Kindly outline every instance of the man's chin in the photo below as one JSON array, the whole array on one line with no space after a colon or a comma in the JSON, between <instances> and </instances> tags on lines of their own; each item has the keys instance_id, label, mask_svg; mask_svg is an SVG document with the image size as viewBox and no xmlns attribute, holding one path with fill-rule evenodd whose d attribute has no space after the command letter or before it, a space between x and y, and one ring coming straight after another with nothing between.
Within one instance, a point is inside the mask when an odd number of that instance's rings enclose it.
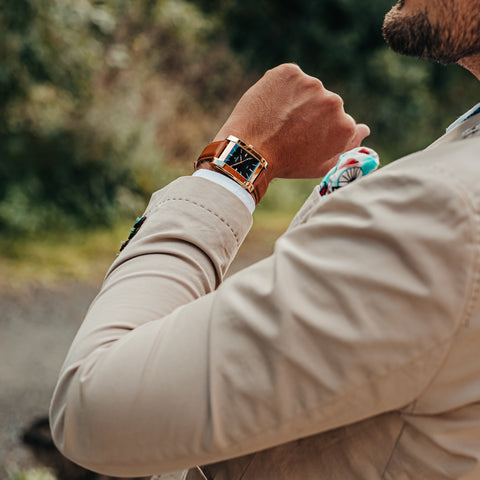
<instances>
[{"instance_id":1,"label":"man's chin","mask_svg":"<svg viewBox=\"0 0 480 480\"><path fill-rule=\"evenodd\" d=\"M425 12L421 12L414 15L407 15L399 10L401 2L399 2L386 14L383 26L383 35L388 45L396 52L405 55L417 57L424 57L430 43L431 43L432 27L429 23Z\"/></svg>"}]
</instances>

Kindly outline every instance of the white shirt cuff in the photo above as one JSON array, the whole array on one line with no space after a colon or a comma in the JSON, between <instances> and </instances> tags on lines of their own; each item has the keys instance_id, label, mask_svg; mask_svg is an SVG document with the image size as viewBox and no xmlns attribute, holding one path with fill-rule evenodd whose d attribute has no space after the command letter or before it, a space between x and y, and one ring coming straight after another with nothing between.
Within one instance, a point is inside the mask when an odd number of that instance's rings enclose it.
<instances>
[{"instance_id":1,"label":"white shirt cuff","mask_svg":"<svg viewBox=\"0 0 480 480\"><path fill-rule=\"evenodd\" d=\"M245 205L249 209L250 213L253 213L255 209L255 202L251 194L235 181L220 173L205 169L199 169L192 174L192 176L198 176L206 179L218 184L222 186L237 196Z\"/></svg>"}]
</instances>

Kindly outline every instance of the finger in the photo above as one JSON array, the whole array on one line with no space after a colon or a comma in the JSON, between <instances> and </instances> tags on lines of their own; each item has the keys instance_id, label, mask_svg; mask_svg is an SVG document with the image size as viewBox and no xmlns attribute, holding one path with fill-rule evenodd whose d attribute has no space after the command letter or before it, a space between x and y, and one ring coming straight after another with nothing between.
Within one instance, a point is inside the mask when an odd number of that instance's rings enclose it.
<instances>
[{"instance_id":1,"label":"finger","mask_svg":"<svg viewBox=\"0 0 480 480\"><path fill-rule=\"evenodd\" d=\"M365 138L369 136L371 132L369 127L365 124L360 124L358 125L357 126L357 131L356 133L360 143L362 143Z\"/></svg>"}]
</instances>

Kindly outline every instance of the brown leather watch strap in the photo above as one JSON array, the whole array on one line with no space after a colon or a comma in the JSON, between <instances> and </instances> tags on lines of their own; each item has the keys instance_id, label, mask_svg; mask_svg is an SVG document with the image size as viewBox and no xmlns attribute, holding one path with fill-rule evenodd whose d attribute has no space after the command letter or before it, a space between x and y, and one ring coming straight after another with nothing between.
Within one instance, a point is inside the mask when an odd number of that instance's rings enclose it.
<instances>
[{"instance_id":1,"label":"brown leather watch strap","mask_svg":"<svg viewBox=\"0 0 480 480\"><path fill-rule=\"evenodd\" d=\"M201 154L194 164L194 169L196 170L200 164L208 160L209 161L216 157L218 158L229 143L227 139L222 141L218 141L210 143L202 152Z\"/></svg>"},{"instance_id":2,"label":"brown leather watch strap","mask_svg":"<svg viewBox=\"0 0 480 480\"><path fill-rule=\"evenodd\" d=\"M254 184L254 188L253 193L252 191L255 201L255 203L258 204L263 196L264 196L267 190L268 186L268 182L267 178L266 171L265 168L258 176L255 181Z\"/></svg>"}]
</instances>

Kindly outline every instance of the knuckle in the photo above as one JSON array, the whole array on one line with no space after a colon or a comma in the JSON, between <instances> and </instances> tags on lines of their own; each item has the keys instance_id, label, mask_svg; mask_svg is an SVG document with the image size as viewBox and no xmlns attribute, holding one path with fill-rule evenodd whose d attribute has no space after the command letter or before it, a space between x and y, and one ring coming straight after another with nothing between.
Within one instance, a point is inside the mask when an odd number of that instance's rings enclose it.
<instances>
[{"instance_id":1,"label":"knuckle","mask_svg":"<svg viewBox=\"0 0 480 480\"><path fill-rule=\"evenodd\" d=\"M278 68L284 73L290 74L294 75L303 74L302 70L300 68L297 64L293 63L285 63L276 68Z\"/></svg>"},{"instance_id":2,"label":"knuckle","mask_svg":"<svg viewBox=\"0 0 480 480\"><path fill-rule=\"evenodd\" d=\"M286 63L277 66L267 71L266 75L272 76L276 76L279 78L288 79L295 78L298 76L305 75L302 71L299 66L293 63Z\"/></svg>"},{"instance_id":3,"label":"knuckle","mask_svg":"<svg viewBox=\"0 0 480 480\"><path fill-rule=\"evenodd\" d=\"M323 83L318 78L306 75L305 74L304 83L305 87L317 90L320 92L324 90Z\"/></svg>"},{"instance_id":4,"label":"knuckle","mask_svg":"<svg viewBox=\"0 0 480 480\"><path fill-rule=\"evenodd\" d=\"M327 96L326 102L332 110L341 109L343 109L343 100L339 95L332 92L330 92Z\"/></svg>"},{"instance_id":5,"label":"knuckle","mask_svg":"<svg viewBox=\"0 0 480 480\"><path fill-rule=\"evenodd\" d=\"M351 116L345 114L342 122L340 127L344 135L347 136L351 137L354 135L356 126L355 122Z\"/></svg>"}]
</instances>

